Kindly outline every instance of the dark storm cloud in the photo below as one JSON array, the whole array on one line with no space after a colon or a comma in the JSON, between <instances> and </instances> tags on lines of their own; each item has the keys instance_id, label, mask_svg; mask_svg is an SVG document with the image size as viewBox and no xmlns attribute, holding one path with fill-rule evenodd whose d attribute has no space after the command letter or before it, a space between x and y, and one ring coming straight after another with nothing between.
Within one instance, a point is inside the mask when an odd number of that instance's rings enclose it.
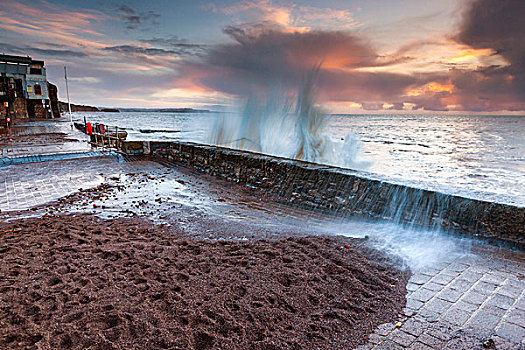
<instances>
[{"instance_id":1,"label":"dark storm cloud","mask_svg":"<svg viewBox=\"0 0 525 350\"><path fill-rule=\"evenodd\" d=\"M457 40L474 48L490 48L502 56L510 63L512 71L521 74L525 73L525 1L521 0L479 0L474 2L469 10L465 13L459 34L457 36Z\"/></svg>"},{"instance_id":2,"label":"dark storm cloud","mask_svg":"<svg viewBox=\"0 0 525 350\"><path fill-rule=\"evenodd\" d=\"M398 107L402 103L400 95L407 89L426 82L423 78L400 74L381 72L363 72L355 69L392 65L405 57L389 58L382 57L364 40L354 35L344 32L320 31L296 32L286 32L260 25L256 27L228 27L224 30L233 40L233 42L212 47L202 63L189 63L183 70L188 75L182 79L189 80L192 75L198 77L193 83L212 89L231 94L242 95L254 88L277 85L286 88L297 88L313 68L320 65L318 76L318 90L321 98L326 101L353 101L362 103L366 108L380 109L383 103L391 103Z\"/></svg>"},{"instance_id":3,"label":"dark storm cloud","mask_svg":"<svg viewBox=\"0 0 525 350\"><path fill-rule=\"evenodd\" d=\"M460 103L467 108L478 111L503 109L516 110L525 110L525 0L477 0L472 3L465 13L456 40L477 49L491 49L505 59L510 65L503 67L494 66L474 71L466 71L452 70L451 75L451 81L456 86Z\"/></svg>"},{"instance_id":4,"label":"dark storm cloud","mask_svg":"<svg viewBox=\"0 0 525 350\"><path fill-rule=\"evenodd\" d=\"M160 16L160 14L153 12L155 11L139 12L133 8L127 5L123 4L116 9L117 13L119 13L124 22L126 29L131 30L137 29L139 26L148 25L156 25L158 24L157 20Z\"/></svg>"}]
</instances>

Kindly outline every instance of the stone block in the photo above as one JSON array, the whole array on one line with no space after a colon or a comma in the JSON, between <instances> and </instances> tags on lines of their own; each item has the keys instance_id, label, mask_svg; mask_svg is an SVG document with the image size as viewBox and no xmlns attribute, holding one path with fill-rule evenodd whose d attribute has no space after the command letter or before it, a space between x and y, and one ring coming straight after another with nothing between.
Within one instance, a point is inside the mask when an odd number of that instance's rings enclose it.
<instances>
[{"instance_id":1,"label":"stone block","mask_svg":"<svg viewBox=\"0 0 525 350\"><path fill-rule=\"evenodd\" d=\"M425 344L425 345L434 349L438 349L442 348L444 341L442 340L425 333L425 334L420 335L417 339L418 342Z\"/></svg>"},{"instance_id":2,"label":"stone block","mask_svg":"<svg viewBox=\"0 0 525 350\"><path fill-rule=\"evenodd\" d=\"M504 320L506 322L513 323L517 325L524 326L525 324L525 310L523 310L515 308L515 309L510 310L510 311Z\"/></svg>"},{"instance_id":3,"label":"stone block","mask_svg":"<svg viewBox=\"0 0 525 350\"><path fill-rule=\"evenodd\" d=\"M489 295L494 292L494 291L497 287L497 285L491 283L480 281L473 287L473 290L481 294L485 295Z\"/></svg>"},{"instance_id":4,"label":"stone block","mask_svg":"<svg viewBox=\"0 0 525 350\"><path fill-rule=\"evenodd\" d=\"M460 279L458 278L450 283L447 287L455 290L461 292L465 292L470 289L473 285L473 282L464 279Z\"/></svg>"},{"instance_id":5,"label":"stone block","mask_svg":"<svg viewBox=\"0 0 525 350\"><path fill-rule=\"evenodd\" d=\"M386 340L379 344L375 347L375 350L403 350L404 348L404 347L400 345L389 340Z\"/></svg>"},{"instance_id":6,"label":"stone block","mask_svg":"<svg viewBox=\"0 0 525 350\"><path fill-rule=\"evenodd\" d=\"M460 326L466 323L466 321L470 318L471 314L470 313L466 311L460 310L456 308L457 309L449 309L442 317L443 320L457 326Z\"/></svg>"},{"instance_id":7,"label":"stone block","mask_svg":"<svg viewBox=\"0 0 525 350\"><path fill-rule=\"evenodd\" d=\"M468 291L460 300L467 303L475 305L481 305L487 298L487 296L474 291Z\"/></svg>"},{"instance_id":8,"label":"stone block","mask_svg":"<svg viewBox=\"0 0 525 350\"><path fill-rule=\"evenodd\" d=\"M507 310L514 304L515 300L514 298L500 294L499 295L499 290L498 292L489 298L486 304L488 306L494 306L502 309Z\"/></svg>"},{"instance_id":9,"label":"stone block","mask_svg":"<svg viewBox=\"0 0 525 350\"><path fill-rule=\"evenodd\" d=\"M402 325L401 330L416 337L420 336L430 325L427 321L422 318L418 317L414 317L409 319Z\"/></svg>"},{"instance_id":10,"label":"stone block","mask_svg":"<svg viewBox=\"0 0 525 350\"><path fill-rule=\"evenodd\" d=\"M447 287L447 288L437 295L437 298L450 302L454 303L458 301L459 299L463 294L463 292L458 291Z\"/></svg>"},{"instance_id":11,"label":"stone block","mask_svg":"<svg viewBox=\"0 0 525 350\"><path fill-rule=\"evenodd\" d=\"M424 302L428 301L429 300L436 294L434 291L423 288L420 288L412 294L410 298Z\"/></svg>"},{"instance_id":12,"label":"stone block","mask_svg":"<svg viewBox=\"0 0 525 350\"><path fill-rule=\"evenodd\" d=\"M515 343L519 343L525 341L525 329L521 326L515 324L504 322L496 329L496 334L501 337L509 340Z\"/></svg>"},{"instance_id":13,"label":"stone block","mask_svg":"<svg viewBox=\"0 0 525 350\"><path fill-rule=\"evenodd\" d=\"M452 304L451 302L444 300L436 298L434 298L428 302L424 305L424 309L427 309L434 312L441 314L448 310Z\"/></svg>"},{"instance_id":14,"label":"stone block","mask_svg":"<svg viewBox=\"0 0 525 350\"><path fill-rule=\"evenodd\" d=\"M402 330L396 329L391 334L388 338L389 339L396 343L405 347L409 346L415 339L417 338L412 335L404 332Z\"/></svg>"},{"instance_id":15,"label":"stone block","mask_svg":"<svg viewBox=\"0 0 525 350\"><path fill-rule=\"evenodd\" d=\"M474 325L472 326L476 327L480 326L488 329L494 329L498 324L501 320L501 317L494 315L483 310L480 310L479 312L475 314L469 322L469 324Z\"/></svg>"}]
</instances>

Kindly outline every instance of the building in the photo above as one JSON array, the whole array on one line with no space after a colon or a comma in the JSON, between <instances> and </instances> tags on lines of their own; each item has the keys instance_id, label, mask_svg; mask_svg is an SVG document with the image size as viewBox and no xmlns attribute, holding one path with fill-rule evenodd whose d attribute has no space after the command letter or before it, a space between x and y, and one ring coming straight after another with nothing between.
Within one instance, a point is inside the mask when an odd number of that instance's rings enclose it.
<instances>
[{"instance_id":1,"label":"building","mask_svg":"<svg viewBox=\"0 0 525 350\"><path fill-rule=\"evenodd\" d=\"M15 121L22 118L48 118L59 117L57 94L57 90L55 86L47 82L46 69L44 66L44 61L34 60L28 56L0 55L0 122L5 121L5 117L8 115Z\"/></svg>"}]
</instances>

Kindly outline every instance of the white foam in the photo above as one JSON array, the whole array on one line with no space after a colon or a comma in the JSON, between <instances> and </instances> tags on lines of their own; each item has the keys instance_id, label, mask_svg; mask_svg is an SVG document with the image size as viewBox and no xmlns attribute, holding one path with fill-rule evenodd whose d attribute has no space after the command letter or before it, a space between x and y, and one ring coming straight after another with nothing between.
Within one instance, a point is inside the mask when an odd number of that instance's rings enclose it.
<instances>
[{"instance_id":1,"label":"white foam","mask_svg":"<svg viewBox=\"0 0 525 350\"><path fill-rule=\"evenodd\" d=\"M237 112L229 112L220 116L211 131L209 138L211 144L289 158L342 167L363 170L369 167L371 160L361 157L361 143L355 135L350 133L343 138L337 139L329 135L327 128L330 116L325 113L315 103L313 88L313 78L309 78L295 96L285 93L265 92L247 97L244 107Z\"/></svg>"}]
</instances>

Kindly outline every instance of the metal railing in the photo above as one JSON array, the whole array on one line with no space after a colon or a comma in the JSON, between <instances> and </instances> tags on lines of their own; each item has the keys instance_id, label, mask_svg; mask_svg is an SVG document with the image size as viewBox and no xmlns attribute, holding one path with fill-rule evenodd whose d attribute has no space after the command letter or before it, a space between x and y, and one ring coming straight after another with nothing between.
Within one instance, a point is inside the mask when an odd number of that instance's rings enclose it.
<instances>
[{"instance_id":1,"label":"metal railing","mask_svg":"<svg viewBox=\"0 0 525 350\"><path fill-rule=\"evenodd\" d=\"M120 129L116 126L109 126L101 124L93 124L93 131L91 135L90 143L96 147L100 147L104 150L105 149L114 149L119 150L121 146L121 137L119 137L119 131L122 135L125 131L124 129ZM101 133L99 125L103 125L104 131L105 132Z\"/></svg>"}]
</instances>

